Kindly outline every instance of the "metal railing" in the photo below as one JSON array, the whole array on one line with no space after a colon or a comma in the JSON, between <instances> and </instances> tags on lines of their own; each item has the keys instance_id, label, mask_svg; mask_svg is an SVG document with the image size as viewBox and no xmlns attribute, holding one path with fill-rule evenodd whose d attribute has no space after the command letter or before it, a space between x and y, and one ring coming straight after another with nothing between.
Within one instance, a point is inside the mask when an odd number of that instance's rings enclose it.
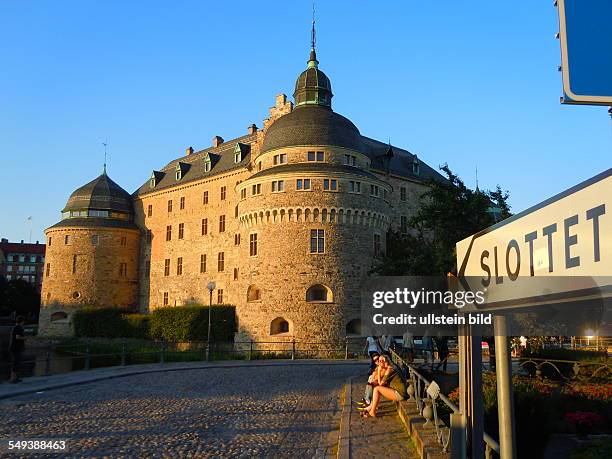
<instances>
[{"instance_id":1,"label":"metal railing","mask_svg":"<svg viewBox=\"0 0 612 459\"><path fill-rule=\"evenodd\" d=\"M528 373L540 379L548 378L546 373L551 372L553 376L556 375L566 382L575 380L586 381L607 375L609 376L612 372L612 365L607 362L587 361L541 358L523 357L519 364L519 368Z\"/></svg>"},{"instance_id":2,"label":"metal railing","mask_svg":"<svg viewBox=\"0 0 612 459\"><path fill-rule=\"evenodd\" d=\"M400 356L391 349L391 355L394 362L402 368L407 368L409 373L409 384L407 391L409 398L413 399L418 411L426 420L426 424L432 423L434 427L437 440L444 452L448 452L451 439L451 431L450 426L445 425L438 412L437 401L439 400L454 414L460 414L459 407L450 400L447 395L443 394L435 381L430 382L420 373L416 369L413 365L409 364ZM499 456L500 449L498 442L494 440L491 436L484 432L485 454L485 459L492 459L494 451Z\"/></svg>"},{"instance_id":3,"label":"metal railing","mask_svg":"<svg viewBox=\"0 0 612 459\"><path fill-rule=\"evenodd\" d=\"M127 340L123 342L102 343L94 341L76 344L52 344L47 348L39 349L35 358L24 359L20 363L21 374L36 375L40 376L96 368L136 364L196 361L206 361L206 341L169 342L163 341L137 342ZM261 341L211 342L210 360L303 359L348 359L360 356L363 342L362 336L335 342L322 342L292 340L278 341ZM10 360L0 362L0 375L8 376L8 369L11 365Z\"/></svg>"}]
</instances>

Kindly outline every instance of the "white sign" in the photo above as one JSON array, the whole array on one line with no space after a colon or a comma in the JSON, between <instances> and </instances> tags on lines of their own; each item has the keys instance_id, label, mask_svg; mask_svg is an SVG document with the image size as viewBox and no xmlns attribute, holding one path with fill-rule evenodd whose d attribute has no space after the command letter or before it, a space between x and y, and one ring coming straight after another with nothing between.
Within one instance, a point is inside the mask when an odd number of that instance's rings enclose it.
<instances>
[{"instance_id":1,"label":"white sign","mask_svg":"<svg viewBox=\"0 0 612 459\"><path fill-rule=\"evenodd\" d=\"M462 287L467 290L484 290L486 294L486 307L509 307L593 298L607 296L612 290L612 168L572 188L457 243L458 276Z\"/></svg>"}]
</instances>

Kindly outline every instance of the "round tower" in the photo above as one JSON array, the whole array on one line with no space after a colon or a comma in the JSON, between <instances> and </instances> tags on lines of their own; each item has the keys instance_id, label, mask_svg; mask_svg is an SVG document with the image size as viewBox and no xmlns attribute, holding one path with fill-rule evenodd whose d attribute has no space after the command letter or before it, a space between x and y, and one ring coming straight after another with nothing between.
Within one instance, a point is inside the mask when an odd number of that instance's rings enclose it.
<instances>
[{"instance_id":1,"label":"round tower","mask_svg":"<svg viewBox=\"0 0 612 459\"><path fill-rule=\"evenodd\" d=\"M259 154L254 161L255 173L237 185L236 190L239 196L238 217L247 243L241 249L246 273L242 287L246 303L240 302L237 311L239 323L238 341L251 339L261 341L296 339L303 342L337 342L347 335L360 333L360 287L377 257L381 256L385 246L385 237L390 221L390 206L387 197L392 187L370 172L370 158L366 155L360 132L351 121L333 111L331 105L332 92L330 80L319 68L314 49L312 48L307 68L297 79L294 94L296 105L292 111L269 124L265 131Z\"/></svg>"},{"instance_id":2,"label":"round tower","mask_svg":"<svg viewBox=\"0 0 612 459\"><path fill-rule=\"evenodd\" d=\"M71 320L74 312L83 307L113 307L138 310L138 264L140 237L138 228L133 222L134 214L131 196L110 178L105 171L100 176L73 192L62 212L62 220L46 230L47 243L44 275L41 296L41 310L39 324L40 333L47 336L68 335L72 333Z\"/></svg>"}]
</instances>

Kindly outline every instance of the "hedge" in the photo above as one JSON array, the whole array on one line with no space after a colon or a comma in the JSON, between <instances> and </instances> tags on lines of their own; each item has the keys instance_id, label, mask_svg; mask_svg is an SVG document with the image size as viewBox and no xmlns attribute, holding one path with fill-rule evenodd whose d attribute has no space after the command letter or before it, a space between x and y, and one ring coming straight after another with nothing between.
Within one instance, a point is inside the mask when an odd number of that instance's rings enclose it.
<instances>
[{"instance_id":1,"label":"hedge","mask_svg":"<svg viewBox=\"0 0 612 459\"><path fill-rule=\"evenodd\" d=\"M208 307L196 306L168 307L157 309L149 314L126 313L125 310L114 308L85 308L76 312L74 316L74 330L77 337L129 338L152 339L159 339L170 342L187 341L205 341L207 337L208 321ZM211 311L212 324L211 331L211 339L215 341L232 341L236 330L235 307L231 305L215 305Z\"/></svg>"}]
</instances>

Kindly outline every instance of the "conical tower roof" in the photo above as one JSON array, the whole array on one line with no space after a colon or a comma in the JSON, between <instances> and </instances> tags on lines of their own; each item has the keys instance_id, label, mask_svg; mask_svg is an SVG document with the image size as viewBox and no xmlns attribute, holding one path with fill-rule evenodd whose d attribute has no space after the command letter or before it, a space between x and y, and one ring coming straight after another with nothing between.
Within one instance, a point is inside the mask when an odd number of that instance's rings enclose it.
<instances>
[{"instance_id":1,"label":"conical tower roof","mask_svg":"<svg viewBox=\"0 0 612 459\"><path fill-rule=\"evenodd\" d=\"M63 210L63 212L79 210L103 210L115 212L133 214L133 207L130 194L121 187L115 182L104 172L100 176L88 183L80 187L72 193L66 205Z\"/></svg>"}]
</instances>

